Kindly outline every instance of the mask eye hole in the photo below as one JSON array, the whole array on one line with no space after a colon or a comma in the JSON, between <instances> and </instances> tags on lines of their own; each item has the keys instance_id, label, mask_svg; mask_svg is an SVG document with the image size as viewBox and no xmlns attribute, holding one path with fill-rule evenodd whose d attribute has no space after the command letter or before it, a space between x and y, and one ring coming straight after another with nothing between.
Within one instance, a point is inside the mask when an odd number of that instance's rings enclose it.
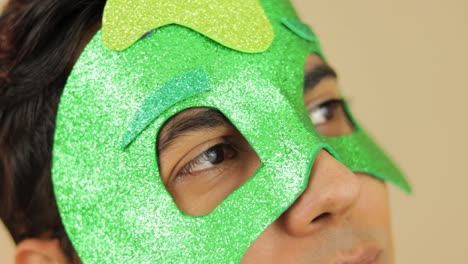
<instances>
[{"instance_id":1,"label":"mask eye hole","mask_svg":"<svg viewBox=\"0 0 468 264\"><path fill-rule=\"evenodd\" d=\"M322 61L317 55L311 54L307 59L305 64L304 91L304 101L305 107L309 115L311 121L320 134L326 137L340 136L352 133L354 126L352 121L345 109L345 103L338 90L337 75L333 69Z\"/></svg>"},{"instance_id":2,"label":"mask eye hole","mask_svg":"<svg viewBox=\"0 0 468 264\"><path fill-rule=\"evenodd\" d=\"M157 149L160 174L166 188L181 211L188 215L197 216L208 214L213 210L227 197L238 188L257 171L261 163L259 157L244 137L221 112L208 108L191 108L183 111L170 118L163 126L157 138Z\"/></svg>"}]
</instances>

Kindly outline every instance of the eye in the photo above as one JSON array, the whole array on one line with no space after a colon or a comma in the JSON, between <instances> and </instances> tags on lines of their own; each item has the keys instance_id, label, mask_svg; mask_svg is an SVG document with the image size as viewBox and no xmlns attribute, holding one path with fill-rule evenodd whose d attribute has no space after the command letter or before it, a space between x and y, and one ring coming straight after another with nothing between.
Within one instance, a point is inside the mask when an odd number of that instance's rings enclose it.
<instances>
[{"instance_id":1,"label":"eye","mask_svg":"<svg viewBox=\"0 0 468 264\"><path fill-rule=\"evenodd\" d=\"M187 174L194 175L209 169L214 169L218 165L226 161L234 158L237 153L233 146L228 143L221 143L209 148L187 164L178 174L178 177L182 177Z\"/></svg>"},{"instance_id":2,"label":"eye","mask_svg":"<svg viewBox=\"0 0 468 264\"><path fill-rule=\"evenodd\" d=\"M333 119L336 113L338 107L342 107L343 102L339 99L331 99L313 108L309 111L309 113L311 120L314 125L320 125Z\"/></svg>"},{"instance_id":3,"label":"eye","mask_svg":"<svg viewBox=\"0 0 468 264\"><path fill-rule=\"evenodd\" d=\"M340 136L351 133L354 129L353 123L350 118L344 107L345 103L341 98L338 88L338 78L336 72L318 56L314 54L310 54L305 61L304 74L304 89L303 98L305 107L309 115L311 121L314 125L317 131L322 135L326 137Z\"/></svg>"},{"instance_id":4,"label":"eye","mask_svg":"<svg viewBox=\"0 0 468 264\"><path fill-rule=\"evenodd\" d=\"M344 109L344 103L342 99L333 98L326 101L316 106L308 107L309 116L312 122L315 126L321 135L329 137L334 136L339 136L351 133L353 131L353 127L351 122L349 118Z\"/></svg>"},{"instance_id":5,"label":"eye","mask_svg":"<svg viewBox=\"0 0 468 264\"><path fill-rule=\"evenodd\" d=\"M158 134L157 145L158 160L160 176L166 188L181 211L189 215L198 216L210 213L214 209L227 197L255 173L260 166L260 159L246 139L222 113L216 110L207 108L191 108L183 111L169 119L163 126Z\"/></svg>"}]
</instances>

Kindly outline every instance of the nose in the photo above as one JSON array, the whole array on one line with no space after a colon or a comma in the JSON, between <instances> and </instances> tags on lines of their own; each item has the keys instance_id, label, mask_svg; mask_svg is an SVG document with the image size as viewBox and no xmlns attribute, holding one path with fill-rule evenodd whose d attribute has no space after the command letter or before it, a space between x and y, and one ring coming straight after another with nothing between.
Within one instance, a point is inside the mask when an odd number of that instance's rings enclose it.
<instances>
[{"instance_id":1,"label":"nose","mask_svg":"<svg viewBox=\"0 0 468 264\"><path fill-rule=\"evenodd\" d=\"M338 224L348 218L356 203L360 194L360 183L356 175L338 161L327 152L322 149L316 156L310 175L307 187L303 192L291 206L282 216L288 233L300 236L315 232L326 225Z\"/></svg>"}]
</instances>

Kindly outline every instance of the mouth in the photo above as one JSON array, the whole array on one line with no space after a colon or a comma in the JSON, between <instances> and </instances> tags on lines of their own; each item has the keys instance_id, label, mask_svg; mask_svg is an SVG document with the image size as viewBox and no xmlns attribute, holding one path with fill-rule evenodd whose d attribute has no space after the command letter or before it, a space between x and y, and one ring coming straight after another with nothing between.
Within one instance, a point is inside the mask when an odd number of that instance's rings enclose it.
<instances>
[{"instance_id":1,"label":"mouth","mask_svg":"<svg viewBox=\"0 0 468 264\"><path fill-rule=\"evenodd\" d=\"M366 244L367 245L362 245L358 247L353 251L342 254L334 259L331 263L334 264L379 264L378 259L381 253L382 249L376 245L372 245Z\"/></svg>"}]
</instances>

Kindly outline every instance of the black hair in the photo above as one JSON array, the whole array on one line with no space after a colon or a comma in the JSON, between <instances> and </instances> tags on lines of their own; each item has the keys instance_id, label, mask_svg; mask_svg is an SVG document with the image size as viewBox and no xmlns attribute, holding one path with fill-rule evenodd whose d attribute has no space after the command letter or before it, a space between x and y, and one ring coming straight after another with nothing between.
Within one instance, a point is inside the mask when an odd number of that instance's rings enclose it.
<instances>
[{"instance_id":1,"label":"black hair","mask_svg":"<svg viewBox=\"0 0 468 264\"><path fill-rule=\"evenodd\" d=\"M64 232L53 192L51 178L51 155L56 114L60 97L67 78L77 57L86 43L100 26L105 0L10 0L0 20L0 202L0 216L16 243L31 237L42 238L46 236L59 238L60 245L71 261L76 262L77 258L72 246Z\"/></svg>"}]
</instances>

